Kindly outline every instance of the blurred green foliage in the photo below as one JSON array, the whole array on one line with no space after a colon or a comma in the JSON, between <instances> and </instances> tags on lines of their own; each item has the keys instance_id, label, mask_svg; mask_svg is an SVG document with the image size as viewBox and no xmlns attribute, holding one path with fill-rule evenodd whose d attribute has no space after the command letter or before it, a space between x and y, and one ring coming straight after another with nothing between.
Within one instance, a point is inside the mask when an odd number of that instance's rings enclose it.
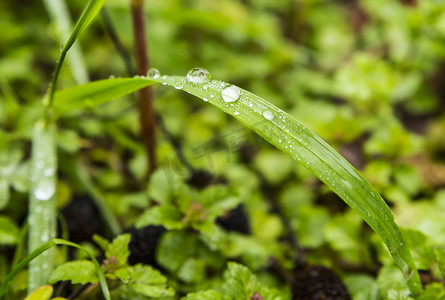
<instances>
[{"instance_id":1,"label":"blurred green foliage","mask_svg":"<svg viewBox=\"0 0 445 300\"><path fill-rule=\"evenodd\" d=\"M191 67L203 66L216 78L237 84L272 101L312 129L337 149L370 180L392 207L397 223L402 226L418 267L425 271L426 292L418 299L442 299L445 262L445 223L442 218L445 207L445 113L445 6L442 1L390 0L325 1L319 0L170 0L158 1L146 0L147 34L151 64L166 74L185 74ZM407 287L382 244L363 222L308 172L221 112L183 93L155 87L155 107L166 128L158 131L157 153L161 167L147 183L144 149L139 134L138 112L134 97L130 97L95 108L74 112L58 120L59 181L58 200L60 209L69 202L72 195L85 190L70 165L75 161L84 165L91 176L91 182L103 195L123 227L161 224L170 230L161 239L156 256L164 271L156 275L174 288L177 296L186 299L236 299L236 295L247 298L258 292L266 299L289 299L290 293L286 283L269 269L271 256L288 271L293 268L297 254L286 239L286 219L312 264L325 264L340 273L354 299L408 299ZM27 212L28 170L32 127L42 113L41 100L51 77L59 47L55 28L41 2L0 1L0 149L0 260L6 262L20 246L19 231ZM105 28L103 19L97 18L80 42L91 80L129 75ZM134 52L128 0L107 0L106 7L117 34L129 53ZM251 226L251 235L227 232L213 221L240 203L244 203ZM214 180L209 187L201 189L189 184L193 173L175 149L172 139L180 145L187 161L195 169L206 169ZM75 85L68 66L63 66L59 87ZM24 295L24 272L13 284L14 296ZM77 16L85 3L78 0L66 2L73 16ZM123 285L116 289L123 299L135 295ZM6 276L10 264L0 267L0 280ZM58 263L68 263L61 253ZM140 294L154 296L141 287ZM142 271L134 267L133 271L143 277ZM276 204L284 213L277 213Z\"/></svg>"}]
</instances>

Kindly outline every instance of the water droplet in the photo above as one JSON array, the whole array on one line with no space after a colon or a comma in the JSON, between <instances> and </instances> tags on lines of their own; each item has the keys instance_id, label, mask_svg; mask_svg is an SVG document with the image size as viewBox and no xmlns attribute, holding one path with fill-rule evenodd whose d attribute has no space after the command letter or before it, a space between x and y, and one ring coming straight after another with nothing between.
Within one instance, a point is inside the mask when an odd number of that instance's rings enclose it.
<instances>
[{"instance_id":1,"label":"water droplet","mask_svg":"<svg viewBox=\"0 0 445 300\"><path fill-rule=\"evenodd\" d=\"M274 116L273 116L272 112L268 111L264 111L266 112L263 112L263 117L269 120L273 120Z\"/></svg>"},{"instance_id":2,"label":"water droplet","mask_svg":"<svg viewBox=\"0 0 445 300\"><path fill-rule=\"evenodd\" d=\"M208 85L204 85L203 88L205 90L209 89L208 88Z\"/></svg>"},{"instance_id":3,"label":"water droplet","mask_svg":"<svg viewBox=\"0 0 445 300\"><path fill-rule=\"evenodd\" d=\"M203 97L203 101L207 102L208 101L210 100L206 97Z\"/></svg>"},{"instance_id":4,"label":"water droplet","mask_svg":"<svg viewBox=\"0 0 445 300\"><path fill-rule=\"evenodd\" d=\"M282 139L279 139L278 142L281 143L282 143Z\"/></svg>"},{"instance_id":5,"label":"water droplet","mask_svg":"<svg viewBox=\"0 0 445 300\"><path fill-rule=\"evenodd\" d=\"M53 175L55 173L55 169L50 167L46 167L48 168L45 168L43 172L44 176L49 177Z\"/></svg>"},{"instance_id":6,"label":"water droplet","mask_svg":"<svg viewBox=\"0 0 445 300\"><path fill-rule=\"evenodd\" d=\"M152 68L148 70L146 76L153 79L157 79L161 77L159 70L155 68Z\"/></svg>"},{"instance_id":7,"label":"water droplet","mask_svg":"<svg viewBox=\"0 0 445 300\"><path fill-rule=\"evenodd\" d=\"M60 47L60 52L62 52L65 46L63 43Z\"/></svg>"},{"instance_id":8,"label":"water droplet","mask_svg":"<svg viewBox=\"0 0 445 300\"><path fill-rule=\"evenodd\" d=\"M216 95L212 94L211 93L210 98L214 98L214 96Z\"/></svg>"},{"instance_id":9,"label":"water droplet","mask_svg":"<svg viewBox=\"0 0 445 300\"><path fill-rule=\"evenodd\" d=\"M253 107L253 103L251 101L249 104L249 107Z\"/></svg>"},{"instance_id":10,"label":"water droplet","mask_svg":"<svg viewBox=\"0 0 445 300\"><path fill-rule=\"evenodd\" d=\"M167 78L166 74L165 76L164 74L161 78L161 79L166 80Z\"/></svg>"},{"instance_id":11,"label":"water droplet","mask_svg":"<svg viewBox=\"0 0 445 300\"><path fill-rule=\"evenodd\" d=\"M240 112L236 111L235 110L234 115L239 115L239 113Z\"/></svg>"},{"instance_id":12,"label":"water droplet","mask_svg":"<svg viewBox=\"0 0 445 300\"><path fill-rule=\"evenodd\" d=\"M55 186L53 178L43 178L37 185L33 193L37 200L45 201L48 200L54 195L55 191Z\"/></svg>"},{"instance_id":13,"label":"water droplet","mask_svg":"<svg viewBox=\"0 0 445 300\"><path fill-rule=\"evenodd\" d=\"M183 85L182 83L178 82L174 84L174 88L178 89L182 89Z\"/></svg>"},{"instance_id":14,"label":"water droplet","mask_svg":"<svg viewBox=\"0 0 445 300\"><path fill-rule=\"evenodd\" d=\"M206 69L202 68L194 68L188 72L186 77L187 79L187 81L198 84L201 84L209 82L212 80L212 76L211 75Z\"/></svg>"},{"instance_id":15,"label":"water droplet","mask_svg":"<svg viewBox=\"0 0 445 300\"><path fill-rule=\"evenodd\" d=\"M238 100L240 96L241 92L239 88L235 86L231 85L233 86L226 87L221 93L221 95L224 101L227 102L234 102Z\"/></svg>"}]
</instances>

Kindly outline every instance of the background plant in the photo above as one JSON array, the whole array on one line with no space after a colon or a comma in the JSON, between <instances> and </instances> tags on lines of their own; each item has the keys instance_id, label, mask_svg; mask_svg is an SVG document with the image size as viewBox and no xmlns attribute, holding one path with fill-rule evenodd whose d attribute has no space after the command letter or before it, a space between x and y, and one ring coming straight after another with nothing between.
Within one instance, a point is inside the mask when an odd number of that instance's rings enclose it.
<instances>
[{"instance_id":1,"label":"background plant","mask_svg":"<svg viewBox=\"0 0 445 300\"><path fill-rule=\"evenodd\" d=\"M363 169L365 175L391 204L398 223L407 228L404 232L419 267L430 271L424 281L441 278L443 231L440 210L442 204L443 168L441 161L442 131L440 64L443 58L443 6L435 2L404 3L393 1L362 1L354 3L295 2L223 1L216 4L198 1L181 4L166 1L162 3L147 3L147 14L150 19L150 51L153 64L167 74L183 74L192 67L199 65L211 70L213 76L239 85L274 102L311 128L338 149L356 166ZM362 224L360 218L346 209L304 169L292 166L285 157L264 144L257 145L246 156L244 144L255 144L255 138L246 133L241 135L240 142L225 144L225 138L242 129L237 123L211 108L172 91L158 89L156 107L171 135L160 139L158 149L163 172L186 181L190 176L188 165L180 160L170 137L179 139L186 157L194 169L207 168L218 177L224 177L245 202L252 222L253 238L231 237L233 246L247 243L246 253L230 246L222 258L239 258L255 272L263 270L271 253L277 256L283 255L278 239L284 227L266 199L271 197L278 200L301 244L309 249L308 258L313 263L322 262L343 271L345 280L355 297L401 297L405 288L401 280L389 281L397 272L380 242ZM30 128L40 114L38 100L51 72L43 67L47 61L51 66L56 57L33 57L31 53L53 53L54 45L42 45L41 40L49 40L44 31L47 22L32 11L20 10L12 4L4 3L7 9L15 11L4 18L11 29L2 44L2 97L7 101L0 101L5 164L2 180L4 212L5 243L15 244L18 240L9 232L16 232L25 211L21 207L27 192L26 181ZM88 168L89 180L104 196L124 227L130 226L149 203L144 188L144 149L136 138L138 133L137 112L129 101L116 101L93 113L83 113L81 122L77 115L60 119L57 139L62 159L68 165L79 165ZM120 58L110 50L98 22L95 30L82 41L93 79L123 74ZM130 46L127 3L109 1L108 8L123 43ZM81 189L71 168L61 166L62 176L58 183L60 208L73 192ZM32 25L33 36L23 36L27 31L13 30L25 15ZM189 291L191 283L183 283L174 268L170 275L181 283L181 291ZM186 264L198 273L204 263L198 258ZM62 69L61 85L71 86L69 74ZM273 195L259 188L266 183L272 187ZM73 4L72 11L79 11L82 4ZM265 239L272 249L262 249ZM30 69L34 60L38 67Z\"/></svg>"}]
</instances>

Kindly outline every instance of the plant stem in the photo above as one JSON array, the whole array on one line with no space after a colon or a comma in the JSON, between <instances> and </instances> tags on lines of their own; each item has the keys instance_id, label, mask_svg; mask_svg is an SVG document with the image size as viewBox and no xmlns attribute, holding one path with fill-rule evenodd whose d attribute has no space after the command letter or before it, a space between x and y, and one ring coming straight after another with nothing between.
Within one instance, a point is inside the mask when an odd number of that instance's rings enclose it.
<instances>
[{"instance_id":1,"label":"plant stem","mask_svg":"<svg viewBox=\"0 0 445 300\"><path fill-rule=\"evenodd\" d=\"M63 43L68 39L72 31L72 22L65 0L43 0L44 5L48 13L55 24L57 29L58 40ZM77 84L83 84L88 82L88 75L81 50L78 45L73 45L70 56L67 58L70 69L74 79Z\"/></svg>"},{"instance_id":2,"label":"plant stem","mask_svg":"<svg viewBox=\"0 0 445 300\"><path fill-rule=\"evenodd\" d=\"M28 217L29 231L28 244L29 252L33 251L42 244L48 242L56 237L56 209L55 200L57 176L57 157L56 152L55 129L54 124L46 124L41 121L35 125L32 142L33 146L32 151L31 174L31 188ZM28 291L30 292L42 285L46 284L52 270L54 258L54 251L50 250L43 253L31 263L29 268Z\"/></svg>"},{"instance_id":3,"label":"plant stem","mask_svg":"<svg viewBox=\"0 0 445 300\"><path fill-rule=\"evenodd\" d=\"M148 174L151 174L156 168L156 158L155 147L156 143L155 128L156 124L155 119L155 115L152 102L153 102L153 95L151 87L147 87L140 90L139 95L140 125L141 127L142 137L147 153ZM135 47L135 53L137 65L137 70L139 75L145 75L150 65L147 53L147 46L145 26L144 0L131 0L131 9Z\"/></svg>"}]
</instances>

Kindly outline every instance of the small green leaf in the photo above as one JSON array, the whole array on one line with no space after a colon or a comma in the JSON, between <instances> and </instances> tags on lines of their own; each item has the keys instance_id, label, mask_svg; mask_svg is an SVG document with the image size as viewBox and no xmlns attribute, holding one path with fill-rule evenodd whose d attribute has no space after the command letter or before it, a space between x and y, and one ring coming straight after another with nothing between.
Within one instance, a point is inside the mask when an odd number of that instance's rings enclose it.
<instances>
[{"instance_id":1,"label":"small green leaf","mask_svg":"<svg viewBox=\"0 0 445 300\"><path fill-rule=\"evenodd\" d=\"M181 298L181 300L226 300L230 300L231 298L213 290L207 290L205 291L201 291L194 293L190 293L185 297Z\"/></svg>"},{"instance_id":2,"label":"small green leaf","mask_svg":"<svg viewBox=\"0 0 445 300\"><path fill-rule=\"evenodd\" d=\"M237 299L247 299L258 289L257 283L256 276L252 274L252 272L246 267L242 265L232 262L228 262L228 274L225 276L229 275L231 280L225 283L228 291L232 291L231 295ZM229 283L232 282L233 286Z\"/></svg>"},{"instance_id":3,"label":"small green leaf","mask_svg":"<svg viewBox=\"0 0 445 300\"><path fill-rule=\"evenodd\" d=\"M176 229L180 229L184 228L185 224L181 221L182 217L180 212L177 207L171 204L156 206L145 211L136 222L136 227L140 228L147 225L162 225L168 229L172 230Z\"/></svg>"},{"instance_id":4,"label":"small green leaf","mask_svg":"<svg viewBox=\"0 0 445 300\"><path fill-rule=\"evenodd\" d=\"M128 248L128 245L131 239L131 235L129 234L124 234L117 236L112 242L107 249L105 254L107 258L113 258L117 260L117 265L119 266L123 265L127 263L128 256L130 255L130 252Z\"/></svg>"},{"instance_id":5,"label":"small green leaf","mask_svg":"<svg viewBox=\"0 0 445 300\"><path fill-rule=\"evenodd\" d=\"M445 288L443 284L437 283L432 283L426 287L425 292L417 299L420 300L444 300L445 298Z\"/></svg>"},{"instance_id":6,"label":"small green leaf","mask_svg":"<svg viewBox=\"0 0 445 300\"><path fill-rule=\"evenodd\" d=\"M105 252L108 248L110 244L110 242L101 236L96 234L94 234L93 237L93 241Z\"/></svg>"},{"instance_id":7,"label":"small green leaf","mask_svg":"<svg viewBox=\"0 0 445 300\"><path fill-rule=\"evenodd\" d=\"M49 283L55 283L61 281L70 280L73 284L98 283L97 271L92 261L86 260L79 260L65 263L57 267L52 273L49 279Z\"/></svg>"},{"instance_id":8,"label":"small green leaf","mask_svg":"<svg viewBox=\"0 0 445 300\"><path fill-rule=\"evenodd\" d=\"M20 230L18 228L10 218L5 216L0 216L0 245L13 245L17 243L20 234Z\"/></svg>"},{"instance_id":9,"label":"small green leaf","mask_svg":"<svg viewBox=\"0 0 445 300\"><path fill-rule=\"evenodd\" d=\"M49 300L53 292L53 287L50 285L45 285L40 287L34 291L24 299L27 300Z\"/></svg>"},{"instance_id":10,"label":"small green leaf","mask_svg":"<svg viewBox=\"0 0 445 300\"><path fill-rule=\"evenodd\" d=\"M167 279L158 271L149 266L139 264L130 269L131 277L129 287L139 294L142 294L148 297L165 297L174 296L175 293L173 289L167 286Z\"/></svg>"}]
</instances>

